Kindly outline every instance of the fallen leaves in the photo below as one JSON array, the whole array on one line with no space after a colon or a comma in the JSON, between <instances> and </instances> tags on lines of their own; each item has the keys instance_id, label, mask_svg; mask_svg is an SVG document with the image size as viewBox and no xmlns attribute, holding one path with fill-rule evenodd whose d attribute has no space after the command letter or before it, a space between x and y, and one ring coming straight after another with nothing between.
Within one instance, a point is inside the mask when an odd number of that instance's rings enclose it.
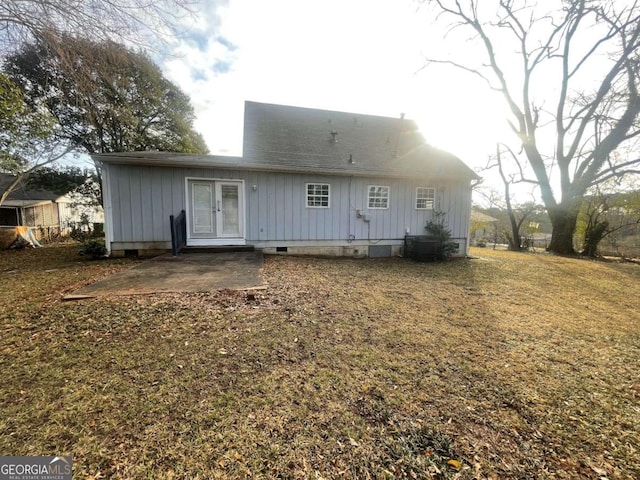
<instances>
[{"instance_id":1,"label":"fallen leaves","mask_svg":"<svg viewBox=\"0 0 640 480\"><path fill-rule=\"evenodd\" d=\"M367 260L267 257L263 272L271 288L266 291L124 297L63 305L57 300L71 278L86 282L115 268L109 263L76 263L69 251L41 249L53 258L0 256L0 271L20 270L10 275L12 288L0 290L0 361L4 374L0 400L0 450L11 452L73 451L78 477L145 478L151 470L160 478L340 478L436 478L440 479L557 478L639 479L640 390L636 371L640 326L633 319L640 284L637 266L602 264L548 256L480 251L493 262L457 261L429 266L396 259ZM55 270L38 282L29 280L42 268Z\"/></svg>"}]
</instances>

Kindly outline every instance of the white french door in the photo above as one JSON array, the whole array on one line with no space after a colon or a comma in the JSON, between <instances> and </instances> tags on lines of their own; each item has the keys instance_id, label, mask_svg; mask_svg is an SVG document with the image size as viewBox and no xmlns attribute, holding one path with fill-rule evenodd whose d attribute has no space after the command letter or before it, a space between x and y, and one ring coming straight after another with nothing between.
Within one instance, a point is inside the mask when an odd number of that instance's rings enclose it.
<instances>
[{"instance_id":1,"label":"white french door","mask_svg":"<svg viewBox=\"0 0 640 480\"><path fill-rule=\"evenodd\" d=\"M228 243L244 243L243 194L243 183L238 181L200 179L187 179L188 210L187 214L188 218L188 245L218 245Z\"/></svg>"},{"instance_id":2,"label":"white french door","mask_svg":"<svg viewBox=\"0 0 640 480\"><path fill-rule=\"evenodd\" d=\"M234 237L236 238L241 236L240 215L240 196L241 184L237 182L216 182L216 204L217 208L216 223L217 237Z\"/></svg>"}]
</instances>

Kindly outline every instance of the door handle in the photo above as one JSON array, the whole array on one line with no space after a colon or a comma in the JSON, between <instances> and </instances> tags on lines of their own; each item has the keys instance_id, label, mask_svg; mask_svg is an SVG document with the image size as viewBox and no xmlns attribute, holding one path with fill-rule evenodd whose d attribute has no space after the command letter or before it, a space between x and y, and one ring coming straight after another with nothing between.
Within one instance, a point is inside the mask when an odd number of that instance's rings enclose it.
<instances>
[{"instance_id":1,"label":"door handle","mask_svg":"<svg viewBox=\"0 0 640 480\"><path fill-rule=\"evenodd\" d=\"M217 203L217 210L218 212L222 211L220 209L220 200L218 200Z\"/></svg>"}]
</instances>

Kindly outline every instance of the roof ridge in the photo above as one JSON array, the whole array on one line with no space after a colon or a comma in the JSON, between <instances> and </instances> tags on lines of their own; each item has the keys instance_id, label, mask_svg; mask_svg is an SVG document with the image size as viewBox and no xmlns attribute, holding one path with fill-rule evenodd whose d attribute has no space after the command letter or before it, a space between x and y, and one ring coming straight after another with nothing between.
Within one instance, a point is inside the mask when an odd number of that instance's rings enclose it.
<instances>
[{"instance_id":1,"label":"roof ridge","mask_svg":"<svg viewBox=\"0 0 640 480\"><path fill-rule=\"evenodd\" d=\"M284 109L291 109L311 111L322 113L326 113L350 116L366 117L389 120L404 120L402 121L417 123L413 119L404 117L404 113L400 113L397 117L375 114L362 113L339 110L330 110L319 108L298 106L294 105L287 105L254 101L250 100L245 100L245 108L249 104L259 105Z\"/></svg>"}]
</instances>

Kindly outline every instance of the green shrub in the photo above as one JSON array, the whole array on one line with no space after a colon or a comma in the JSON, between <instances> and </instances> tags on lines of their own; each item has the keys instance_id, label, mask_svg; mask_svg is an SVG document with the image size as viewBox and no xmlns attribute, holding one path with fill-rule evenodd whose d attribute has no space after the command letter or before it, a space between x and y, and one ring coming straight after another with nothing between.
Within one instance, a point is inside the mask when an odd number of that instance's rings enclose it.
<instances>
[{"instance_id":1,"label":"green shrub","mask_svg":"<svg viewBox=\"0 0 640 480\"><path fill-rule=\"evenodd\" d=\"M89 256L93 260L105 257L107 253L107 250L105 245L102 241L98 240L88 240L83 243L79 254Z\"/></svg>"},{"instance_id":2,"label":"green shrub","mask_svg":"<svg viewBox=\"0 0 640 480\"><path fill-rule=\"evenodd\" d=\"M441 211L434 211L431 220L428 221L425 228L438 242L438 257L443 260L449 259L456 251L458 247L457 243L452 240L451 232L446 223L446 213Z\"/></svg>"},{"instance_id":3,"label":"green shrub","mask_svg":"<svg viewBox=\"0 0 640 480\"><path fill-rule=\"evenodd\" d=\"M68 222L68 226L71 228L70 235L72 239L82 243L89 241L91 239L104 237L104 224L100 222L91 222L87 213L81 213L79 221Z\"/></svg>"}]
</instances>

